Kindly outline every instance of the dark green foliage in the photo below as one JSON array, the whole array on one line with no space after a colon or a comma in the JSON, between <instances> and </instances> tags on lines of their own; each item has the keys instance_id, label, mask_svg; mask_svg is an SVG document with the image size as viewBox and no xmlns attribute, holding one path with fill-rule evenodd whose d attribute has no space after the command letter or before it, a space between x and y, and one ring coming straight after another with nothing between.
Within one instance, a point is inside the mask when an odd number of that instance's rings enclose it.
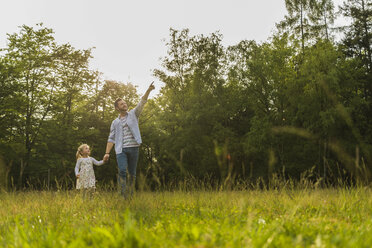
<instances>
[{"instance_id":1,"label":"dark green foliage","mask_svg":"<svg viewBox=\"0 0 372 248\"><path fill-rule=\"evenodd\" d=\"M260 177L270 180L273 173L298 178L306 171L313 171L313 180L321 179L331 185L340 179L369 181L372 164L372 121L371 3L367 0L347 0L340 9L343 15L352 19L350 25L343 28L345 34L339 43L333 37L335 15L333 2L324 0L285 1L289 13L270 39L262 43L244 40L233 46L224 47L221 33L191 36L188 30L171 30L167 44L168 53L162 60L161 68L153 72L164 84L158 96L148 102L139 121L143 138L138 173L138 188L155 188L173 184L189 178L211 181L217 186L226 187L236 180L255 180ZM0 173L6 187L17 184L21 189L29 184L37 187L58 186L72 187L75 180L73 170L77 145L87 142L93 149L92 156L100 159L103 154L111 121L117 116L113 106L115 99L123 96L132 108L140 100L135 86L112 81L102 81L99 72L88 69L92 49L78 50L67 44L60 45L55 42L52 30L40 25L35 28L22 25L20 32L8 36L8 47L3 50L0 57L0 140L1 166ZM97 169L97 178L101 184L115 183L117 170L114 155L109 164Z\"/></svg>"}]
</instances>

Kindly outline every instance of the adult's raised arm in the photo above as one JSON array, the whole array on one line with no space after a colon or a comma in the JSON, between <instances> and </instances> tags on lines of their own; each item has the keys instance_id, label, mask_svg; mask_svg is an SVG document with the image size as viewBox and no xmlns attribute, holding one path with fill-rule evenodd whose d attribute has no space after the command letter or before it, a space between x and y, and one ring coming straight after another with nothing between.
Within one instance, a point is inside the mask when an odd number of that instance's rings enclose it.
<instances>
[{"instance_id":1,"label":"adult's raised arm","mask_svg":"<svg viewBox=\"0 0 372 248\"><path fill-rule=\"evenodd\" d=\"M147 100L149 95L151 91L155 89L154 82L154 80L150 85L145 93L142 98L142 99L146 101Z\"/></svg>"},{"instance_id":2,"label":"adult's raised arm","mask_svg":"<svg viewBox=\"0 0 372 248\"><path fill-rule=\"evenodd\" d=\"M142 97L141 100L138 104L134 110L135 110L135 113L138 118L140 114L141 113L146 102L151 91L155 89L154 82L152 82L145 93Z\"/></svg>"}]
</instances>

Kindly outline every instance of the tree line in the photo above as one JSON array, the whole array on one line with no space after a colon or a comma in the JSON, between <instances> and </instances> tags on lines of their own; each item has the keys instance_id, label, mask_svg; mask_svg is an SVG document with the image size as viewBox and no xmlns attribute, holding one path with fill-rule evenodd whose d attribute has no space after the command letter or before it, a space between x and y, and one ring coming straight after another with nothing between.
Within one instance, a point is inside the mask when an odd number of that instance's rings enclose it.
<instances>
[{"instance_id":1,"label":"tree line","mask_svg":"<svg viewBox=\"0 0 372 248\"><path fill-rule=\"evenodd\" d=\"M367 183L371 179L372 157L372 64L371 44L372 6L371 0L347 0L337 8L331 0L285 0L287 14L267 41L259 43L253 40L242 40L237 45L226 46L222 44L223 36L218 32L207 35L191 35L188 29L180 30L171 29L166 45L168 49L154 75L164 84L158 96L148 102L139 122L143 139L137 177L150 188L173 184L191 177L221 183L238 180L245 181L260 178L267 180L280 173L284 178L300 178L303 173L310 173L314 179L333 184L340 180L360 180ZM82 143L89 143L93 149L93 156L100 157L104 151L111 121L117 116L112 103L121 96L134 108L140 97L135 86L131 83L102 79L102 74L89 68L93 49L79 50L68 44L57 44L53 30L39 24L34 27L23 25L16 34L8 34L7 47L0 52L0 167L1 185L6 188L53 187L62 184L70 188L74 185L75 148ZM117 176L116 160L113 155L110 164L96 169L97 179L102 185L115 185ZM336 17L346 18L348 25L335 28Z\"/></svg>"}]
</instances>

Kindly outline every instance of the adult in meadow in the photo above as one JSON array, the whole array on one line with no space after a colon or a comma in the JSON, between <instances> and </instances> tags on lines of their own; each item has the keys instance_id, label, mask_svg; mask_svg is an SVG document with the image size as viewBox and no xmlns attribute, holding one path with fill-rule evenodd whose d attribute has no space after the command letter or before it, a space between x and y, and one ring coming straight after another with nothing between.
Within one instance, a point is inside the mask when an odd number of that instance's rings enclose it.
<instances>
[{"instance_id":1,"label":"adult in meadow","mask_svg":"<svg viewBox=\"0 0 372 248\"><path fill-rule=\"evenodd\" d=\"M111 149L115 146L115 151L117 160L119 175L119 181L121 188L121 195L125 198L133 195L134 187L135 186L136 170L139 153L139 148L142 142L138 122L139 117L151 91L155 89L153 82L152 82L144 95L138 104L134 109L128 111L127 103L121 98L117 99L114 103L115 108L119 113L119 117L112 121L112 122L106 148L106 152L103 159L104 161L108 161ZM128 190L126 183L126 175L128 169L129 175Z\"/></svg>"}]
</instances>

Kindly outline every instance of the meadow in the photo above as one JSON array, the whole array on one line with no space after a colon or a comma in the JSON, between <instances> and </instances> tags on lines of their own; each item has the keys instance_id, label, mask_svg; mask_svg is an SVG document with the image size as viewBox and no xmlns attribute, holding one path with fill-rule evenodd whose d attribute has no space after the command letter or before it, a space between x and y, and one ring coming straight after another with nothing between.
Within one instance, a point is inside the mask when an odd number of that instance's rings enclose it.
<instances>
[{"instance_id":1,"label":"meadow","mask_svg":"<svg viewBox=\"0 0 372 248\"><path fill-rule=\"evenodd\" d=\"M356 187L349 189L345 188L331 189L302 189L223 191L185 191L137 192L132 201L121 199L116 192L97 191L93 199L87 199L75 191L50 191L4 192L0 193L0 247L177 247L372 247L372 191L368 188Z\"/></svg>"}]
</instances>

